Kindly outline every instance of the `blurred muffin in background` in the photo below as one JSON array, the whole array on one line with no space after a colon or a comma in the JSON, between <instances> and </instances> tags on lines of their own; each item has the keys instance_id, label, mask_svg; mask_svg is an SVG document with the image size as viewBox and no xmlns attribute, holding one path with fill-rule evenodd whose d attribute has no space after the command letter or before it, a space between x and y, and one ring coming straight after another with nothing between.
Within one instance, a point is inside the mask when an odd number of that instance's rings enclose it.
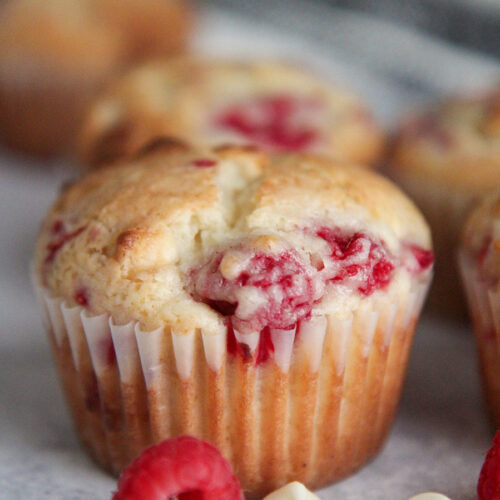
<instances>
[{"instance_id":1,"label":"blurred muffin in background","mask_svg":"<svg viewBox=\"0 0 500 500\"><path fill-rule=\"evenodd\" d=\"M451 98L440 103L434 107L409 117L402 125L399 132L389 167L389 175L401 185L420 207L430 224L433 234L436 256L436 276L430 298L434 309L451 316L459 317L466 309L461 291L456 264L456 252L461 228L471 204L500 183L500 87L486 94Z\"/></svg>"},{"instance_id":2,"label":"blurred muffin in background","mask_svg":"<svg viewBox=\"0 0 500 500\"><path fill-rule=\"evenodd\" d=\"M460 266L470 312L473 321L480 363L484 392L491 417L496 427L500 427L500 271L500 191L496 191L488 196L474 209L465 223L459 255Z\"/></svg>"},{"instance_id":3,"label":"blurred muffin in background","mask_svg":"<svg viewBox=\"0 0 500 500\"><path fill-rule=\"evenodd\" d=\"M47 157L66 152L74 146L74 137L88 101L108 80L129 65L153 56L177 53L185 47L191 22L191 14L186 3L180 0L11 0L0 7L0 141L13 149Z\"/></svg>"},{"instance_id":4,"label":"blurred muffin in background","mask_svg":"<svg viewBox=\"0 0 500 500\"><path fill-rule=\"evenodd\" d=\"M382 150L383 137L370 112L357 96L297 67L270 61L241 62L182 57L167 61L156 61L135 69L116 81L95 103L85 121L79 142L80 155L84 164L94 167L107 162L132 155L156 137L167 135L204 146L214 146L228 143L255 146L270 152L308 152L329 154L343 160L366 164L376 162Z\"/></svg>"}]
</instances>

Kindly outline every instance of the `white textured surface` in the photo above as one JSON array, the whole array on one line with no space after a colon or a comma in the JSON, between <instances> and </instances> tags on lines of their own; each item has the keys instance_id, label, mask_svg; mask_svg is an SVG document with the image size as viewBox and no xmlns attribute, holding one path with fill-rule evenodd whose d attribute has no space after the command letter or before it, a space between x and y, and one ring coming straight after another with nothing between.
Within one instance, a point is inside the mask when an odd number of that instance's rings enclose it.
<instances>
[{"instance_id":1,"label":"white textured surface","mask_svg":"<svg viewBox=\"0 0 500 500\"><path fill-rule=\"evenodd\" d=\"M30 284L28 266L41 217L63 181L75 173L55 164L43 169L34 163L5 155L0 156L0 318L0 499L32 498L37 499L108 499L116 481L97 469L79 449L66 413ZM402 403L394 429L383 453L357 475L318 493L321 499L366 500L406 499L419 492L432 490L444 493L454 500L469 500L474 497L477 476L492 435L482 408L473 341L467 326L447 324L425 317L417 335ZM201 27L197 45L208 51L220 50L226 53L280 55L295 60L307 60L314 66L342 81L346 81L366 96L385 120L395 116L402 107L419 101L426 92L421 85L417 91L380 66L375 73L346 62L354 40L352 34L335 33L338 46L318 46L259 24L255 33L247 23L213 13ZM451 75L455 71L454 85L468 86L492 75L492 63L444 46L432 52L436 42L418 37L416 46L426 50L418 59L420 66L407 62L413 68L433 68L436 72L421 75L420 82L432 81L432 88L442 90L451 88ZM404 50L397 40L413 40L411 33L405 39L399 27L394 33L393 47ZM376 23L374 30L386 40L391 38L390 25L383 34ZM365 17L361 25L365 36L369 36L371 26ZM432 64L424 65L424 59L432 59ZM312 17L314 10L303 14ZM393 53L386 64L394 60ZM374 43L370 53L377 49ZM450 60L461 65L448 64Z\"/></svg>"},{"instance_id":2,"label":"white textured surface","mask_svg":"<svg viewBox=\"0 0 500 500\"><path fill-rule=\"evenodd\" d=\"M449 498L439 493L427 492L428 493L423 493L415 496L410 499L411 500L450 500Z\"/></svg>"}]
</instances>

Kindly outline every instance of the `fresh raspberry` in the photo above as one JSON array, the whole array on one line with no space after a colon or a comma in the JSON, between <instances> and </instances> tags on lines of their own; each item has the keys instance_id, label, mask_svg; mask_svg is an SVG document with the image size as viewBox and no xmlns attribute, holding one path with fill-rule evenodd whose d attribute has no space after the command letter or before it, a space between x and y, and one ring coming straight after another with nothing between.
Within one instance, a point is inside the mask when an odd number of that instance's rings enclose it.
<instances>
[{"instance_id":1,"label":"fresh raspberry","mask_svg":"<svg viewBox=\"0 0 500 500\"><path fill-rule=\"evenodd\" d=\"M215 118L214 122L217 128L228 130L248 139L254 144L267 150L280 152L287 151L305 151L310 149L317 140L318 133L311 125L315 120L313 115L322 110L315 100L288 96L272 96L270 97L261 97L252 101L232 105Z\"/></svg>"},{"instance_id":2,"label":"fresh raspberry","mask_svg":"<svg viewBox=\"0 0 500 500\"><path fill-rule=\"evenodd\" d=\"M180 500L243 500L242 490L238 480L232 472L230 464L224 459L216 448L207 442L188 436L182 436L177 438L164 441L147 449L122 472L118 484L118 491L113 495L112 500L170 500L176 498Z\"/></svg>"},{"instance_id":3,"label":"fresh raspberry","mask_svg":"<svg viewBox=\"0 0 500 500\"><path fill-rule=\"evenodd\" d=\"M478 496L478 500L500 500L500 431L497 431L494 438L492 447L488 452L480 473L477 489Z\"/></svg>"}]
</instances>

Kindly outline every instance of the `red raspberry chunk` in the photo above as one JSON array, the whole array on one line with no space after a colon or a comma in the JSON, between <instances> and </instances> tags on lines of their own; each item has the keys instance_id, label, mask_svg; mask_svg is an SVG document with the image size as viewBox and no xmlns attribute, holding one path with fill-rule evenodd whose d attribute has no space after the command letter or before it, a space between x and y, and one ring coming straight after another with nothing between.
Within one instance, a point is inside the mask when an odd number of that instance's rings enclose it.
<instances>
[{"instance_id":1,"label":"red raspberry chunk","mask_svg":"<svg viewBox=\"0 0 500 500\"><path fill-rule=\"evenodd\" d=\"M248 139L250 143L267 150L279 152L294 151L306 151L311 149L318 140L318 132L314 125L317 120L315 116L321 109L317 100L290 96L274 96L270 97L262 97L249 101L231 105L214 118L214 123L217 128L235 133L243 138Z\"/></svg>"},{"instance_id":2,"label":"red raspberry chunk","mask_svg":"<svg viewBox=\"0 0 500 500\"><path fill-rule=\"evenodd\" d=\"M280 329L291 329L299 320L309 318L314 303L316 299L313 281L314 268L302 261L294 250L286 250L276 254L244 254L238 274L230 279L224 276L221 271L222 253L216 254L205 264L192 272L192 284L196 298L206 303L223 315L232 316L232 323L235 329L242 333L259 332L265 327Z\"/></svg>"},{"instance_id":3,"label":"red raspberry chunk","mask_svg":"<svg viewBox=\"0 0 500 500\"><path fill-rule=\"evenodd\" d=\"M349 236L342 235L341 230L322 227L316 235L325 240L331 248L331 262L324 272L326 281L344 284L351 284L361 293L366 296L370 295L376 290L385 288L390 283L395 266L394 260L383 243L374 241L362 232Z\"/></svg>"},{"instance_id":4,"label":"red raspberry chunk","mask_svg":"<svg viewBox=\"0 0 500 500\"><path fill-rule=\"evenodd\" d=\"M46 245L47 253L44 263L48 264L52 263L58 253L64 245L82 233L85 227L81 227L73 231L68 233L66 230L63 222L58 220L53 225L51 229L51 234L55 237Z\"/></svg>"},{"instance_id":5,"label":"red raspberry chunk","mask_svg":"<svg viewBox=\"0 0 500 500\"><path fill-rule=\"evenodd\" d=\"M407 244L406 247L410 252L410 254L413 258L413 262L408 265L409 269L416 274L418 274L426 270L431 267L434 261L434 255L432 250L427 250L417 245L413 244Z\"/></svg>"},{"instance_id":6,"label":"red raspberry chunk","mask_svg":"<svg viewBox=\"0 0 500 500\"><path fill-rule=\"evenodd\" d=\"M223 500L243 500L242 490L238 480L232 472L230 464L224 459L216 448L207 442L188 436L182 436L175 439L169 439L147 449L122 472L118 484L118 491L113 495L112 500Z\"/></svg>"},{"instance_id":7,"label":"red raspberry chunk","mask_svg":"<svg viewBox=\"0 0 500 500\"><path fill-rule=\"evenodd\" d=\"M77 304L81 306L87 306L88 304L88 296L86 290L82 288L78 288L74 295L74 299Z\"/></svg>"},{"instance_id":8,"label":"red raspberry chunk","mask_svg":"<svg viewBox=\"0 0 500 500\"><path fill-rule=\"evenodd\" d=\"M246 362L254 361L256 365L258 365L270 359L274 352L274 348L269 327L265 327L260 333L258 345L254 356L253 357L247 344L238 342L235 335L230 320L228 323L226 347L229 354L235 356L239 356Z\"/></svg>"}]
</instances>

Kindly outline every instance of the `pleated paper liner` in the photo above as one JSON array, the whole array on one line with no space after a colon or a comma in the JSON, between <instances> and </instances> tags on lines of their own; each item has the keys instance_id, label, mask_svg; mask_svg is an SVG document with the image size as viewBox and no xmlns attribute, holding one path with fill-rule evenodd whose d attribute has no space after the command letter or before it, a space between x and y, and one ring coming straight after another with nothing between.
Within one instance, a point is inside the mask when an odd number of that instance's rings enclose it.
<instances>
[{"instance_id":1,"label":"pleated paper liner","mask_svg":"<svg viewBox=\"0 0 500 500\"><path fill-rule=\"evenodd\" d=\"M474 261L463 250L459 254L459 263L474 328L485 397L492 419L496 427L500 427L500 293L497 287L489 286L479 275Z\"/></svg>"},{"instance_id":2,"label":"pleated paper liner","mask_svg":"<svg viewBox=\"0 0 500 500\"><path fill-rule=\"evenodd\" d=\"M118 326L108 314L92 316L82 307L71 307L44 288L37 288L61 380L78 434L94 459L104 467L116 474L147 445L172 436L187 434L210 440L230 460L249 497L258 497L291 480L300 480L313 489L341 478L357 469L379 450L389 430L399 398L414 330L427 289L427 284L416 284L405 294L400 294L396 302L387 294L365 298L359 310L346 316L334 315L318 316L300 323L296 330L269 331L274 350L267 361L256 363L260 333L243 335L233 332L244 355L227 353L227 335L234 335L225 328L215 336L198 331L178 336L168 325L152 331L144 331L137 322Z\"/></svg>"}]
</instances>

